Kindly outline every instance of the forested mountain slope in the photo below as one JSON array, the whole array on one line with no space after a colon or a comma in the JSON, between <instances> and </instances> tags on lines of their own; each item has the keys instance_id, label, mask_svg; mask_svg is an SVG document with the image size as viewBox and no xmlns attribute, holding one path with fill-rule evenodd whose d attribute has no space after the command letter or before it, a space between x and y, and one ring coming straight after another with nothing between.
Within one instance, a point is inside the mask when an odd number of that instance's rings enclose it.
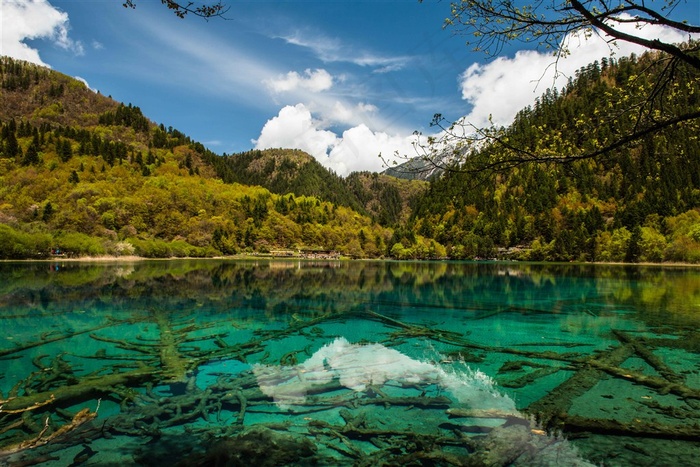
<instances>
[{"instance_id":1,"label":"forested mountain slope","mask_svg":"<svg viewBox=\"0 0 700 467\"><path fill-rule=\"evenodd\" d=\"M404 225L408 222L418 201L427 190L428 185L425 181L402 179L390 175L367 172L353 172L344 180L349 189L359 201L367 212L382 225L394 227Z\"/></svg>"},{"instance_id":2,"label":"forested mountain slope","mask_svg":"<svg viewBox=\"0 0 700 467\"><path fill-rule=\"evenodd\" d=\"M507 248L516 257L524 259L603 261L700 261L700 130L696 119L649 135L598 157L558 163L535 162L516 164L506 170L475 172L459 167L433 182L427 195L421 199L413 221L418 232L447 246L449 254L454 258L491 257ZM653 96L669 71L659 54L597 62L581 70L565 89L559 92L548 90L532 108L523 109L502 137L510 146L521 148L523 153L555 157L566 152L569 147L596 149L616 135L634 132L645 101L612 118L603 119L644 93ZM663 112L678 115L700 110L700 79L696 73L680 66L670 72L681 78L657 103L659 115ZM500 158L499 149L491 145L474 156L483 168Z\"/></svg>"},{"instance_id":3,"label":"forested mountain slope","mask_svg":"<svg viewBox=\"0 0 700 467\"><path fill-rule=\"evenodd\" d=\"M333 203L337 205L349 207L360 213L368 215L382 226L391 227L404 223L408 220L417 199L427 188L426 182L404 180L388 175L365 172L351 173L347 178L343 178L325 168L311 156L303 151L292 149L266 149L221 156L205 151L205 160L215 168L217 175L227 182L236 182L241 184L262 186L274 193L313 196Z\"/></svg>"},{"instance_id":4,"label":"forested mountain slope","mask_svg":"<svg viewBox=\"0 0 700 467\"><path fill-rule=\"evenodd\" d=\"M350 191L342 178L325 168L311 156L301 150L281 149L254 150L223 156L212 155L206 160L215 167L218 175L226 182L235 182L247 185L260 185L275 193L282 195L292 193L296 195L312 196L365 213L364 209L354 194Z\"/></svg>"},{"instance_id":5,"label":"forested mountain slope","mask_svg":"<svg viewBox=\"0 0 700 467\"><path fill-rule=\"evenodd\" d=\"M220 167L211 163L213 154L177 130L150 122L136 106L121 104L91 91L78 81L46 68L4 57L0 59L1 86L0 103L0 258L42 257L55 248L74 254L138 254L144 256L205 256L280 249L324 249L361 257L385 255L392 231L380 226L369 217L344 206L313 196L275 194L264 188L224 182L218 176Z\"/></svg>"}]
</instances>

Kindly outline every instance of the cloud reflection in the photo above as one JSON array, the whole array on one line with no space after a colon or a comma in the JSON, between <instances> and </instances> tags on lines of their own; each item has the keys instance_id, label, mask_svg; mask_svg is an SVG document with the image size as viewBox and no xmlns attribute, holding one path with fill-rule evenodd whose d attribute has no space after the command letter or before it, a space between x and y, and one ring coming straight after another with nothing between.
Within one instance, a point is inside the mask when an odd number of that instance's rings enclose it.
<instances>
[{"instance_id":1,"label":"cloud reflection","mask_svg":"<svg viewBox=\"0 0 700 467\"><path fill-rule=\"evenodd\" d=\"M388 348L380 344L352 344L344 338L338 338L316 352L302 364L291 366L254 365L253 370L263 393L274 399L278 405L284 406L304 403L308 395L337 380L342 387L359 392L367 390L369 386L380 387L388 383L394 383L399 386L427 387L433 385L449 391L456 403L480 410L495 409L504 413L517 414L514 401L497 390L492 379L481 371L466 368L461 372L449 372L436 364L413 359L394 349Z\"/></svg>"},{"instance_id":2,"label":"cloud reflection","mask_svg":"<svg viewBox=\"0 0 700 467\"><path fill-rule=\"evenodd\" d=\"M414 392L427 401L436 395L447 396L439 399L453 401L447 411L444 406L420 413L403 408L395 412L382 412L385 419L398 426L410 429L420 426L433 433L437 427L474 436L468 445L473 451L467 454L476 465L567 465L580 467L592 467L590 463L580 458L575 447L562 438L549 436L526 417L518 412L512 399L498 391L493 380L483 372L465 367L459 370L447 370L438 364L414 359L398 351L379 344L352 344L344 338L338 338L317 351L304 363L291 366L254 365L253 370L262 392L273 399L278 407L293 415L295 405L315 405L319 403L319 395L325 393L340 404L348 400L339 395L339 391L348 390L358 393L365 392L368 399L379 396L390 405L394 395ZM358 415L354 416L347 414L343 417L349 425L357 417L365 423L367 413L358 408Z\"/></svg>"}]
</instances>

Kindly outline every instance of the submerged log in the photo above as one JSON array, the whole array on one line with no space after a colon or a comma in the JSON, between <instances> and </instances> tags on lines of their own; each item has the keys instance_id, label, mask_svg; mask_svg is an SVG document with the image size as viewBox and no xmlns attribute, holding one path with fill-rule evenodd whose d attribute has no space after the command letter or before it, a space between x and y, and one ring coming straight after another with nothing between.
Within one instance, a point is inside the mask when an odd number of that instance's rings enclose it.
<instances>
[{"instance_id":1,"label":"submerged log","mask_svg":"<svg viewBox=\"0 0 700 467\"><path fill-rule=\"evenodd\" d=\"M497 409L476 409L454 408L450 408L445 411L452 418L486 418L491 419L495 418L500 419L523 419L522 415L516 412L509 412Z\"/></svg>"},{"instance_id":2,"label":"submerged log","mask_svg":"<svg viewBox=\"0 0 700 467\"><path fill-rule=\"evenodd\" d=\"M77 413L70 422L62 426L57 430L45 436L45 434L49 427L49 417L47 416L45 421L44 428L40 431L36 437L16 444L0 448L0 456L6 456L44 445L52 441L59 439L83 424L93 420L96 416L98 412L91 412L87 407Z\"/></svg>"},{"instance_id":3,"label":"submerged log","mask_svg":"<svg viewBox=\"0 0 700 467\"><path fill-rule=\"evenodd\" d=\"M631 346L623 345L599 355L594 356L581 362L582 367L574 375L551 391L547 395L531 404L527 409L529 413L542 415L547 418L555 414L559 414L568 412L575 399L584 394L599 382L604 376L603 368L616 367L629 358L633 353Z\"/></svg>"},{"instance_id":4,"label":"submerged log","mask_svg":"<svg viewBox=\"0 0 700 467\"><path fill-rule=\"evenodd\" d=\"M675 372L667 365L646 346L646 340L643 338L635 338L631 337L625 332L618 330L612 330L613 333L622 343L630 345L634 348L636 354L642 358L662 376L671 382L680 384L684 382L684 378Z\"/></svg>"},{"instance_id":5,"label":"submerged log","mask_svg":"<svg viewBox=\"0 0 700 467\"><path fill-rule=\"evenodd\" d=\"M682 384L671 382L666 379L655 376L651 376L638 373L626 368L621 368L617 366L609 365L604 362L595 361L591 361L590 365L595 368L616 377L627 380L640 385L643 385L656 390L661 394L666 394L670 393L686 399L700 399L700 390Z\"/></svg>"},{"instance_id":6,"label":"submerged log","mask_svg":"<svg viewBox=\"0 0 700 467\"><path fill-rule=\"evenodd\" d=\"M581 353L560 353L552 351L537 352L518 349L498 347L472 342L465 338L464 334L441 329L434 329L424 326L404 323L400 321L370 310L364 314L372 319L393 327L401 328L401 331L392 333L388 341L394 344L402 338L414 339L412 338L422 337L439 342L487 352L503 353L508 354L535 359L542 359L568 362L569 363L574 362L581 357Z\"/></svg>"},{"instance_id":7,"label":"submerged log","mask_svg":"<svg viewBox=\"0 0 700 467\"><path fill-rule=\"evenodd\" d=\"M179 342L175 335L175 332L170 325L169 321L163 312L159 312L156 317L157 324L159 328L160 334L159 351L160 361L164 376L171 382L181 382L185 381L187 372L190 368L189 362L183 358L178 349Z\"/></svg>"},{"instance_id":8,"label":"submerged log","mask_svg":"<svg viewBox=\"0 0 700 467\"><path fill-rule=\"evenodd\" d=\"M562 369L558 367L544 367L537 369L517 378L504 380L499 380L500 386L511 388L521 388L531 384L538 379L545 377L558 372Z\"/></svg>"},{"instance_id":9,"label":"submerged log","mask_svg":"<svg viewBox=\"0 0 700 467\"><path fill-rule=\"evenodd\" d=\"M79 331L56 335L51 337L47 336L43 336L40 340L17 346L13 348L0 350L0 357L3 357L33 348L42 346L46 344L68 339L82 334L91 333L95 331L111 327L117 325L121 324L123 322L113 321L108 323Z\"/></svg>"},{"instance_id":10,"label":"submerged log","mask_svg":"<svg viewBox=\"0 0 700 467\"><path fill-rule=\"evenodd\" d=\"M561 414L556 420L559 427L566 432L592 432L598 434L656 438L676 440L698 441L700 437L700 426L697 422L693 424L673 425L664 424L657 422L650 422L637 419L630 422L623 422L612 419L595 419L569 414Z\"/></svg>"},{"instance_id":11,"label":"submerged log","mask_svg":"<svg viewBox=\"0 0 700 467\"><path fill-rule=\"evenodd\" d=\"M21 412L33 407L66 401L75 400L82 400L96 394L110 392L111 388L118 385L127 385L135 383L155 380L160 377L160 370L152 367L143 367L135 371L83 378L76 384L54 388L48 391L15 397L6 401L2 407L2 412Z\"/></svg>"}]
</instances>

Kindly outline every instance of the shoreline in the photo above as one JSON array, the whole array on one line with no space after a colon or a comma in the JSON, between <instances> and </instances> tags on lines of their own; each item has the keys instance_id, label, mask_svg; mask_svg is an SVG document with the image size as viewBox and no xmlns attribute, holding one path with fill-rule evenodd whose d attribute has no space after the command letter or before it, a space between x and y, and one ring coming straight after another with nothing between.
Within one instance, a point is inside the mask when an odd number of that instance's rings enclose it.
<instances>
[{"instance_id":1,"label":"shoreline","mask_svg":"<svg viewBox=\"0 0 700 467\"><path fill-rule=\"evenodd\" d=\"M260 259L281 261L308 260L320 260L320 258L294 257L283 257L263 255L244 254L239 255L208 257L174 257L152 258L133 255L123 256L97 256L63 257L34 258L18 259L0 259L0 263L17 262L74 262L97 263L130 263L148 261L206 260L260 260ZM670 262L666 263L644 262L637 263L609 262L538 262L503 260L452 260L448 259L434 260L399 260L391 258L363 258L357 259L341 257L342 258L326 258L321 260L330 261L386 261L429 262L433 261L448 262L499 263L557 265L604 266L630 266L683 268L700 268L700 263L688 263Z\"/></svg>"}]
</instances>

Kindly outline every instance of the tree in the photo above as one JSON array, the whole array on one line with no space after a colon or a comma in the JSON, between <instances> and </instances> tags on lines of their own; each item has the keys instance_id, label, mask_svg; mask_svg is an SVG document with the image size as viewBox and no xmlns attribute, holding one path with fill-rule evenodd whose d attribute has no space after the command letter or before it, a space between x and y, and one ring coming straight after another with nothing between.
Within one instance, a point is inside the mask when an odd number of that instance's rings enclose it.
<instances>
[{"instance_id":1,"label":"tree","mask_svg":"<svg viewBox=\"0 0 700 467\"><path fill-rule=\"evenodd\" d=\"M67 162L73 155L72 148L70 141L66 139L64 140L59 138L56 143L56 151L60 158L63 162Z\"/></svg>"},{"instance_id":2,"label":"tree","mask_svg":"<svg viewBox=\"0 0 700 467\"><path fill-rule=\"evenodd\" d=\"M648 67L661 69L656 83L646 83L631 77L619 94L611 98L612 107L606 115L592 116L582 115L580 127L574 131L595 144L583 145L571 144L551 150L543 146L529 146L510 139L507 130L493 125L482 129L462 119L452 121L437 113L430 125L440 131L439 136L428 138L427 143L416 145L420 155L429 167L478 173L508 170L526 163L537 162L557 163L599 158L667 128L690 124L700 126L700 107L680 113L674 103L687 98L679 89L679 83L694 83L695 95L700 79L700 43L691 39L691 34L700 33L700 26L670 19L668 14L684 0L624 0L613 2L606 0L541 0L522 6L511 0L461 0L452 3L450 15L444 27L453 29L456 34L469 36L467 44L492 56L499 54L505 44L517 41L534 45L539 49L552 50L555 70L559 59L569 53L564 39L575 32L587 38L596 35L606 36L612 47L619 40L643 46L649 51ZM660 39L646 39L641 33L643 25L660 25L688 35L689 41L683 44L674 44ZM623 26L635 24L641 34L629 34ZM488 157L474 157L486 147L494 148ZM630 119L632 124L619 126L614 123Z\"/></svg>"},{"instance_id":3,"label":"tree","mask_svg":"<svg viewBox=\"0 0 700 467\"><path fill-rule=\"evenodd\" d=\"M44 222L48 222L52 218L54 211L53 207L51 203L52 202L47 202L43 210L42 219Z\"/></svg>"},{"instance_id":4,"label":"tree","mask_svg":"<svg viewBox=\"0 0 700 467\"><path fill-rule=\"evenodd\" d=\"M204 2L201 6L196 6L194 1L186 1L186 2L170 0L161 0L161 3L171 10L174 14L180 18L184 18L189 14L204 18L223 17L228 10L228 8L221 1L211 2ZM137 0L124 0L123 7L135 9L136 7Z\"/></svg>"},{"instance_id":5,"label":"tree","mask_svg":"<svg viewBox=\"0 0 700 467\"><path fill-rule=\"evenodd\" d=\"M80 183L80 179L79 176L75 170L72 170L69 176L69 180L68 178L69 183L73 184L77 184Z\"/></svg>"},{"instance_id":6,"label":"tree","mask_svg":"<svg viewBox=\"0 0 700 467\"><path fill-rule=\"evenodd\" d=\"M29 146L26 152L22 161L22 165L31 165L40 163L39 151L39 147L38 138L35 137L31 144Z\"/></svg>"}]
</instances>

